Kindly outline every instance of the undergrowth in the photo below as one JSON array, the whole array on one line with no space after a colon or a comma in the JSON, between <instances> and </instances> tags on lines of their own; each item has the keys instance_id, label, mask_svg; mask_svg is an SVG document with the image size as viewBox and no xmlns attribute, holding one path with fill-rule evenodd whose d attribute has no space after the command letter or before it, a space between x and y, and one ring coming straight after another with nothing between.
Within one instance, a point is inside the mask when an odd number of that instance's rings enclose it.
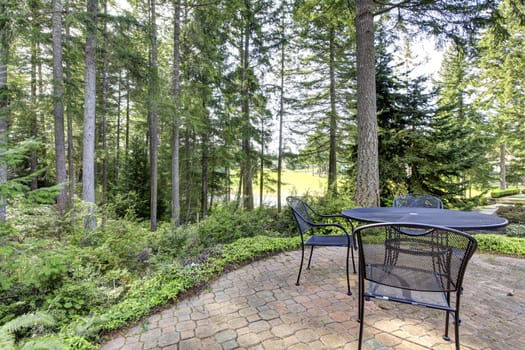
<instances>
[{"instance_id":1,"label":"undergrowth","mask_svg":"<svg viewBox=\"0 0 525 350\"><path fill-rule=\"evenodd\" d=\"M0 326L5 330L8 325L22 325L34 315L51 318L53 322L2 333L15 350L52 343L59 349L58 342L68 349L94 349L104 335L141 319L158 309L176 301L183 296L205 286L211 279L238 266L275 253L299 248L300 242L292 216L286 207L280 214L274 208L261 208L251 211L240 210L233 206L216 207L204 221L174 229L168 224L159 224L157 231L151 232L147 224L130 220L116 219L109 214L96 231L86 234L81 224L72 219L82 217L82 213L73 213L63 223L57 220L51 207L28 210L20 209L0 231ZM525 257L524 225L509 225L509 236L481 234L476 236L481 251ZM340 212L342 208L349 207L348 201L307 198L321 213Z\"/></svg>"}]
</instances>

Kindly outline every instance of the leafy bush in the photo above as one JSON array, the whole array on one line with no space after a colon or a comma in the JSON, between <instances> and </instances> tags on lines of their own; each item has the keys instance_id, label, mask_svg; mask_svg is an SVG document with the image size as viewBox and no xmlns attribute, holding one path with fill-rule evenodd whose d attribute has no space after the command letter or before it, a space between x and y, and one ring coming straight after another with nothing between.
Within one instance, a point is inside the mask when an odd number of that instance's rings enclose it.
<instances>
[{"instance_id":1,"label":"leafy bush","mask_svg":"<svg viewBox=\"0 0 525 350\"><path fill-rule=\"evenodd\" d=\"M488 234L482 234L478 235L475 235L480 250L486 252L500 254L506 254L520 256L525 256L525 239L521 238L513 237L506 237L502 235Z\"/></svg>"},{"instance_id":2,"label":"leafy bush","mask_svg":"<svg viewBox=\"0 0 525 350\"><path fill-rule=\"evenodd\" d=\"M290 224L292 217L281 214L277 214L277 211L262 207L249 211L238 208L233 204L215 207L212 213L204 220L196 224L196 229L197 241L192 243L195 249L191 253L222 243L229 243L241 238L254 236L264 234L275 236L279 236L282 234L275 231L275 227L286 228L294 227ZM285 236L291 234L288 232L284 232Z\"/></svg>"},{"instance_id":3,"label":"leafy bush","mask_svg":"<svg viewBox=\"0 0 525 350\"><path fill-rule=\"evenodd\" d=\"M68 274L71 265L72 255L65 246L53 240L39 239L26 239L21 242L15 241L9 241L2 245L0 249L0 293L2 297L0 301L0 324L9 321L22 314L35 311L43 304L47 294L62 286L64 276Z\"/></svg>"},{"instance_id":4,"label":"leafy bush","mask_svg":"<svg viewBox=\"0 0 525 350\"><path fill-rule=\"evenodd\" d=\"M491 197L494 198L501 198L501 197L513 195L520 194L520 189L518 188L510 188L512 189L498 190L493 190L491 193Z\"/></svg>"},{"instance_id":5,"label":"leafy bush","mask_svg":"<svg viewBox=\"0 0 525 350\"><path fill-rule=\"evenodd\" d=\"M499 207L496 213L497 214L504 217L509 220L510 223L521 224L525 224L525 208L521 203L513 206L503 206Z\"/></svg>"},{"instance_id":6,"label":"leafy bush","mask_svg":"<svg viewBox=\"0 0 525 350\"><path fill-rule=\"evenodd\" d=\"M88 280L72 282L63 285L62 287L55 290L52 297L47 301L46 306L47 310L52 310L53 315L62 320L66 320L73 316L81 316L86 315L103 305L108 306L106 302L107 299L104 294L101 288L97 288L95 284Z\"/></svg>"},{"instance_id":7,"label":"leafy bush","mask_svg":"<svg viewBox=\"0 0 525 350\"><path fill-rule=\"evenodd\" d=\"M508 226L507 226L505 232L506 230L506 235L510 237L518 237L525 238L525 225L513 224Z\"/></svg>"}]
</instances>

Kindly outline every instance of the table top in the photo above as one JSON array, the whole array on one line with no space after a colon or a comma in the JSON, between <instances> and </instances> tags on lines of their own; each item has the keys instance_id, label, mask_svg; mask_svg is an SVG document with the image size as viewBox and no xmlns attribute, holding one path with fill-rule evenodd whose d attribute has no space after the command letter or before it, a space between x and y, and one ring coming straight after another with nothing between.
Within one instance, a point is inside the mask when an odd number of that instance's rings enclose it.
<instances>
[{"instance_id":1,"label":"table top","mask_svg":"<svg viewBox=\"0 0 525 350\"><path fill-rule=\"evenodd\" d=\"M404 222L444 226L460 230L473 230L494 229L508 225L508 220L499 216L473 211L466 211L445 209L410 207L371 207L369 208L355 208L342 211L342 215L353 220L370 223L395 222Z\"/></svg>"}]
</instances>

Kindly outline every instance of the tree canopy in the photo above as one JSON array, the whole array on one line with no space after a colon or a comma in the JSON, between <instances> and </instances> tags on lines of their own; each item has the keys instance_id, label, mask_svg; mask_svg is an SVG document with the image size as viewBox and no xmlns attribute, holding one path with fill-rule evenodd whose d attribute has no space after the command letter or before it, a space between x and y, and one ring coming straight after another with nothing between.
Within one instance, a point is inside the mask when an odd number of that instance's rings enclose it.
<instances>
[{"instance_id":1,"label":"tree canopy","mask_svg":"<svg viewBox=\"0 0 525 350\"><path fill-rule=\"evenodd\" d=\"M471 188L486 189L492 184L497 166L509 172L503 179L520 183L524 174L523 133L523 9L517 1L402 1L237 1L114 2L105 1L85 7L76 1L47 3L25 2L20 6L5 0L1 17L0 80L1 100L0 141L3 169L0 173L3 203L14 197L10 180L21 179L28 187L17 187L16 194L58 185L71 209L76 195L94 205L92 212L109 206L118 215L132 215L155 224L170 218L175 225L204 218L215 203L232 201L251 210L255 205L254 182L259 184L259 195L276 190L268 174L287 165L316 166L329 178L327 193L350 192L360 206L387 204L394 195L404 191L430 192L458 204ZM434 37L446 50L438 81L427 75L413 76L412 67L400 68L406 36L422 39ZM7 158L29 138L39 144L15 164ZM67 214L63 198L58 197L59 216Z\"/></svg>"}]
</instances>

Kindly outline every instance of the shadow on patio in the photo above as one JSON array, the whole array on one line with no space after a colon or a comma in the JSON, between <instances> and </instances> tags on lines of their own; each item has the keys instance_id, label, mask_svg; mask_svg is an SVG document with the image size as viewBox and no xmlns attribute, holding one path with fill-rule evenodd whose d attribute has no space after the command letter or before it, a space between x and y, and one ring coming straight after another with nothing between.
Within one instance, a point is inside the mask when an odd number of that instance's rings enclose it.
<instances>
[{"instance_id":1,"label":"shadow on patio","mask_svg":"<svg viewBox=\"0 0 525 350\"><path fill-rule=\"evenodd\" d=\"M106 350L159 349L167 350L201 349L357 349L357 275L351 274L352 296L346 295L346 280L344 272L344 251L340 248L316 248L312 263L312 269L303 271L301 286L295 286L300 255L299 251L281 254L249 265L224 275L211 283L209 287L197 295L153 315L134 327L117 334L101 347ZM460 336L462 349L525 349L525 260L487 255L476 252L466 271L462 301ZM444 313L434 310L373 300L366 303L364 349L454 349L454 343L443 341Z\"/></svg>"}]
</instances>

